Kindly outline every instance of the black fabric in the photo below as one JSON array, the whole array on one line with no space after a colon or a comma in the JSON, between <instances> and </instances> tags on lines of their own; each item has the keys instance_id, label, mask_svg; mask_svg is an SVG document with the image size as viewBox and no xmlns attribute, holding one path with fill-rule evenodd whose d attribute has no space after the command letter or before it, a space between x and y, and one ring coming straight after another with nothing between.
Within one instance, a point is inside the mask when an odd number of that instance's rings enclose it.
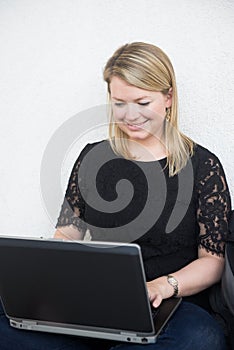
<instances>
[{"instance_id":1,"label":"black fabric","mask_svg":"<svg viewBox=\"0 0 234 350\"><path fill-rule=\"evenodd\" d=\"M234 313L231 307L233 305L234 295L231 295L233 290L234 276L234 271L233 267L234 263L234 249L233 251L234 243L234 211L232 211L230 216L229 223L229 234L227 235L226 246L225 262L226 266L231 267L231 270L225 268L224 271L221 283L219 283L212 287L209 297L213 315L222 326L227 339L228 349L234 350L234 336L233 338L234 330ZM229 300L226 299L229 298Z\"/></svg>"},{"instance_id":2,"label":"black fabric","mask_svg":"<svg viewBox=\"0 0 234 350\"><path fill-rule=\"evenodd\" d=\"M152 162L140 162L127 160L114 154L107 140L87 145L83 150L74 165L69 181L65 197L57 223L57 227L69 225L73 225L83 232L89 229L93 240L134 241L141 246L147 281L180 269L198 257L198 246L213 254L224 257L224 243L227 232L227 220L230 209L230 196L223 169L221 164L217 157L202 146L196 145L194 154L191 159L181 173L173 177L169 177L165 159ZM132 199L127 206L116 212L105 212L88 204L95 190L89 182L90 175L97 171L93 164L99 159L103 159L103 164L99 167L96 178L95 186L100 197L111 204L120 195L124 196L128 190L117 193L117 183L122 179L127 180L134 188ZM148 196L153 191L152 203L144 218L137 227L142 234L137 236L131 231L131 223L140 216L147 204ZM207 290L194 296L185 298L202 306L207 307ZM127 227L123 235L112 234L112 228ZM177 211L174 222L170 225L171 219L175 213L175 207ZM155 216L155 221L149 229L148 224ZM105 231L100 234L101 228L111 228ZM80 171L81 164L86 164ZM153 177L154 181L146 181ZM168 225L173 229L168 231Z\"/></svg>"},{"instance_id":3,"label":"black fabric","mask_svg":"<svg viewBox=\"0 0 234 350\"><path fill-rule=\"evenodd\" d=\"M234 318L234 210L233 210L230 217L229 222L229 233L227 236L226 243L225 262L225 266L222 278L222 285L221 287L223 296L228 307Z\"/></svg>"},{"instance_id":4,"label":"black fabric","mask_svg":"<svg viewBox=\"0 0 234 350\"><path fill-rule=\"evenodd\" d=\"M233 316L228 308L221 289L221 285L220 283L213 286L209 295L211 307L211 312L213 316L218 322L223 329L224 333L226 337L228 348L228 350L234 350L234 336L233 338L234 330L234 316Z\"/></svg>"}]
</instances>

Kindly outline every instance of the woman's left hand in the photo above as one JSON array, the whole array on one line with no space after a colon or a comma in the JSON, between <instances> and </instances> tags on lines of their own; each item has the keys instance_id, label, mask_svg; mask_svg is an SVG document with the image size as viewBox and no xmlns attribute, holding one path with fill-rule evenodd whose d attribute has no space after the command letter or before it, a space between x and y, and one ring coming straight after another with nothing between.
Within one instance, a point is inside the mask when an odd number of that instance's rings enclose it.
<instances>
[{"instance_id":1,"label":"woman's left hand","mask_svg":"<svg viewBox=\"0 0 234 350\"><path fill-rule=\"evenodd\" d=\"M178 282L178 296L187 296L195 294L211 286L219 281L221 277L224 266L224 258L213 255L201 247L198 251L198 258L176 272L171 272ZM166 299L174 295L174 289L172 285L168 283L167 276L162 276L151 281L147 283L147 287L150 301L154 307L158 307L161 303L163 299Z\"/></svg>"},{"instance_id":2,"label":"woman's left hand","mask_svg":"<svg viewBox=\"0 0 234 350\"><path fill-rule=\"evenodd\" d=\"M147 282L147 286L149 298L151 303L152 303L153 307L157 307L161 304L162 300L170 297L174 294L174 290L172 286L167 282L167 278L166 276L162 276L162 277L156 279L149 282Z\"/></svg>"}]
</instances>

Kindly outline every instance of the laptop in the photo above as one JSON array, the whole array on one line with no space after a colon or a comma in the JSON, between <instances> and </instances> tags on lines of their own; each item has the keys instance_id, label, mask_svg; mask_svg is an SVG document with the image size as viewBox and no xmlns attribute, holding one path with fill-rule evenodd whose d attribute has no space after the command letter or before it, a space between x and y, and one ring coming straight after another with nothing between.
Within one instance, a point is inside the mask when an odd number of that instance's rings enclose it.
<instances>
[{"instance_id":1,"label":"laptop","mask_svg":"<svg viewBox=\"0 0 234 350\"><path fill-rule=\"evenodd\" d=\"M136 244L86 241L64 241L0 236L0 294L3 306L11 326L19 329L57 333L145 344L155 342L162 329L177 308L181 301L181 298L171 298L163 301L159 308L152 310L148 297L145 277L140 247Z\"/></svg>"}]
</instances>

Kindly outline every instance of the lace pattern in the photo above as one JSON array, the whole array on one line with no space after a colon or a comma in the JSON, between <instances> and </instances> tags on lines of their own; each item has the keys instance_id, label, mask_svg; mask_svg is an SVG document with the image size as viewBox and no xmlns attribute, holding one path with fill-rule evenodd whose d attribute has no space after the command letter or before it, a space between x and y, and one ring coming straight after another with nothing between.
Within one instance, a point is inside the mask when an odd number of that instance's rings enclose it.
<instances>
[{"instance_id":1,"label":"lace pattern","mask_svg":"<svg viewBox=\"0 0 234 350\"><path fill-rule=\"evenodd\" d=\"M222 166L216 156L210 154L209 158L202 161L199 167L199 174L197 184L198 198L197 219L199 224L200 230L198 241L199 246L206 249L206 251L210 252L219 256L224 256L224 244L226 235L228 231L228 217L230 210L230 198L224 172Z\"/></svg>"},{"instance_id":2,"label":"lace pattern","mask_svg":"<svg viewBox=\"0 0 234 350\"><path fill-rule=\"evenodd\" d=\"M78 183L78 174L82 156L80 156L74 165L71 174L68 184L65 196L57 223L56 228L66 226L72 225L79 229L80 232L85 233L86 231L86 225L83 219L85 210L85 204L80 192L80 186L82 186L82 182L80 178Z\"/></svg>"},{"instance_id":3,"label":"lace pattern","mask_svg":"<svg viewBox=\"0 0 234 350\"><path fill-rule=\"evenodd\" d=\"M203 248L208 252L220 256L224 256L225 237L228 231L227 223L231 205L229 192L224 172L221 164L216 156L201 146L196 146L194 155L192 158L194 169L194 187L193 196L189 209L182 222L175 231L168 235L165 234L166 217L169 215L167 209L154 228L144 236L141 242L146 258L151 256L173 254L178 250L182 251L185 250L187 255L194 256L197 252L196 242L199 248ZM85 179L80 179L79 172L79 167L85 154L94 146L91 143L84 148L74 166L70 177L65 197L58 220L56 227L63 226L74 225L84 234L87 228L85 222L88 209L81 195L80 188L85 189ZM103 186L103 196L106 195L108 200L111 194L107 179L113 176L113 170L109 172L99 179L99 185L103 183L104 178L106 183ZM172 191L170 196L176 201L177 182L172 178L168 178ZM115 227L114 222L114 215L107 214L103 219L108 227ZM137 180L138 189L144 193L144 184ZM97 223L101 220L101 216L96 214ZM132 180L134 180L134 172L131 172ZM150 245L146 242L146 238L150 240ZM122 174L123 165L121 165L120 169ZM121 216L121 221L125 218ZM93 212L91 214L93 219Z\"/></svg>"}]
</instances>

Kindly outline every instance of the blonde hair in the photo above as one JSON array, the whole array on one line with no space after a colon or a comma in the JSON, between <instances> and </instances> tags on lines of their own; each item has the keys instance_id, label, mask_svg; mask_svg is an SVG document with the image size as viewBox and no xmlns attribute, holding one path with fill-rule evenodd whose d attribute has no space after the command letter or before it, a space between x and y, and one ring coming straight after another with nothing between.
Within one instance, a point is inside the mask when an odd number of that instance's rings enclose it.
<instances>
[{"instance_id":1,"label":"blonde hair","mask_svg":"<svg viewBox=\"0 0 234 350\"><path fill-rule=\"evenodd\" d=\"M124 45L118 49L107 62L103 72L104 79L108 85L109 98L110 96L110 84L112 77L116 76L133 86L147 90L161 92L166 95L172 87L172 104L167 113L168 117L165 120L165 144L167 152L167 164L169 171L169 176L173 176L180 172L185 166L189 158L193 154L194 142L189 138L180 132L178 128L178 101L176 81L173 67L167 55L159 48L151 44L140 42L136 42ZM128 136L119 128L118 124L113 122L113 114L111 110L110 116L109 133L109 141L114 152L128 159L133 159L128 150L127 143Z\"/></svg>"}]
</instances>

